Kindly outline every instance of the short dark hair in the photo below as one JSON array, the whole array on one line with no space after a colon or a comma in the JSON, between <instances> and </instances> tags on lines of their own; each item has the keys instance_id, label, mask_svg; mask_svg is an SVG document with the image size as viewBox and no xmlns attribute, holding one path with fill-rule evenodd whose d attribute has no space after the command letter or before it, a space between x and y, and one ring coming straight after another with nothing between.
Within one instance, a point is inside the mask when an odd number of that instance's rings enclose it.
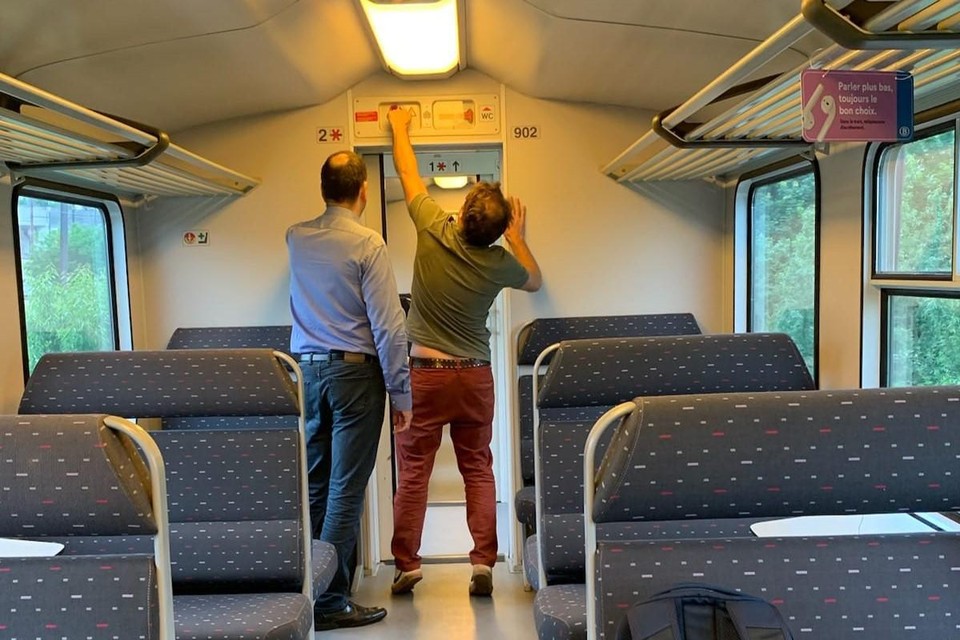
<instances>
[{"instance_id":1,"label":"short dark hair","mask_svg":"<svg viewBox=\"0 0 960 640\"><path fill-rule=\"evenodd\" d=\"M320 175L321 187L321 193L324 201L330 203L351 203L357 200L364 182L367 180L367 173L365 164L359 155L351 151L341 151L333 154L327 158L322 167Z\"/></svg>"},{"instance_id":2,"label":"short dark hair","mask_svg":"<svg viewBox=\"0 0 960 640\"><path fill-rule=\"evenodd\" d=\"M491 245L502 235L509 225L511 220L511 210L510 205L501 191L499 183L478 182L466 196L461 215L461 227L464 240L472 246L483 247Z\"/></svg>"}]
</instances>

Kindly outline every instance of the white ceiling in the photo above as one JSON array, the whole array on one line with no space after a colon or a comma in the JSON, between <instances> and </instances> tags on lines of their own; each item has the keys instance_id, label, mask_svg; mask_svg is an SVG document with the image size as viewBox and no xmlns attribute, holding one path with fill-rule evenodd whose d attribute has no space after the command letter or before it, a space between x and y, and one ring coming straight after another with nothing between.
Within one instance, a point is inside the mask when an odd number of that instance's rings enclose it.
<instances>
[{"instance_id":1,"label":"white ceiling","mask_svg":"<svg viewBox=\"0 0 960 640\"><path fill-rule=\"evenodd\" d=\"M210 121L322 103L382 69L354 0L0 0L0 71L84 105L174 131ZM683 101L799 13L799 0L466 0L467 66L533 97L629 106L658 111ZM814 39L800 43L768 67L768 72L796 67L822 42Z\"/></svg>"}]
</instances>

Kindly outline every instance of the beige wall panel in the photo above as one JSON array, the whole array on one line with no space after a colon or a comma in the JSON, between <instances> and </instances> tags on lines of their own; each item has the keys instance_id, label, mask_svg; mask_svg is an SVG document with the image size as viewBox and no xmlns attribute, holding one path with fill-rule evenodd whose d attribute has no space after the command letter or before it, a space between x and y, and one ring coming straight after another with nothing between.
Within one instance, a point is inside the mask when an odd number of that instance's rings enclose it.
<instances>
[{"instance_id":1,"label":"beige wall panel","mask_svg":"<svg viewBox=\"0 0 960 640\"><path fill-rule=\"evenodd\" d=\"M14 248L13 228L11 203L12 189L8 184L0 183L0 265L0 327L4 327L0 335L0 413L8 414L16 413L23 387L23 372L18 292L16 280L16 259Z\"/></svg>"}]
</instances>

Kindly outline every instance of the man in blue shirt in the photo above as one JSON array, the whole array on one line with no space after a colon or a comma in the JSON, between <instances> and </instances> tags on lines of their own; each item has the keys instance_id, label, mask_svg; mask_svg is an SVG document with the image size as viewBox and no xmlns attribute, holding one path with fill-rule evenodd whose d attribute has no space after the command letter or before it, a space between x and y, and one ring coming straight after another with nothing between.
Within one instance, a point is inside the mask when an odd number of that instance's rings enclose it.
<instances>
[{"instance_id":1,"label":"man in blue shirt","mask_svg":"<svg viewBox=\"0 0 960 640\"><path fill-rule=\"evenodd\" d=\"M403 311L383 238L359 222L367 201L366 167L361 157L346 150L329 156L321 170L321 192L327 207L322 216L289 227L286 237L290 266L290 304L293 323L290 350L299 354L303 372L310 506L313 536L336 546L339 567L327 591L314 604L315 629L324 630L369 624L385 618L386 609L363 607L349 601L350 567L357 541L365 489L374 466L385 408L385 396L389 394L394 432L409 428L412 408Z\"/></svg>"}]
</instances>

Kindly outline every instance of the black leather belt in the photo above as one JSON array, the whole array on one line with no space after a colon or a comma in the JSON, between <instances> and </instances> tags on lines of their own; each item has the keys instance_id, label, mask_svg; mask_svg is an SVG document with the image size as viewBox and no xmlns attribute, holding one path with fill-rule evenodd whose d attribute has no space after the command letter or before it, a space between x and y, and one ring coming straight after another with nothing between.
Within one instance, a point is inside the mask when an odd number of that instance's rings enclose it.
<instances>
[{"instance_id":1,"label":"black leather belt","mask_svg":"<svg viewBox=\"0 0 960 640\"><path fill-rule=\"evenodd\" d=\"M362 353L339 351L341 350L332 350L326 353L304 353L300 354L300 362L305 363L319 363L335 361L343 361L347 363L365 363L376 362L377 358L373 355Z\"/></svg>"},{"instance_id":2,"label":"black leather belt","mask_svg":"<svg viewBox=\"0 0 960 640\"><path fill-rule=\"evenodd\" d=\"M484 360L472 358L451 359L410 357L409 362L411 368L429 368L450 369L473 368L489 366L491 362Z\"/></svg>"}]
</instances>

